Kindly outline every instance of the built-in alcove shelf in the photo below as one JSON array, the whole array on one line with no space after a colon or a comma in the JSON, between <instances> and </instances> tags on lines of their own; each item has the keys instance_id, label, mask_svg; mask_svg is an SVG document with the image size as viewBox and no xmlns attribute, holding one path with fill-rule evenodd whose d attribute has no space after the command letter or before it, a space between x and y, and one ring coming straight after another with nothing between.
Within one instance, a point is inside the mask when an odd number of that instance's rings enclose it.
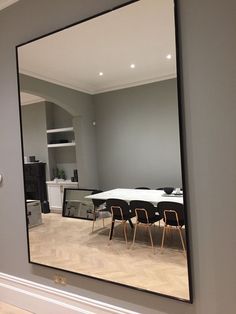
<instances>
[{"instance_id":1,"label":"built-in alcove shelf","mask_svg":"<svg viewBox=\"0 0 236 314\"><path fill-rule=\"evenodd\" d=\"M70 147L75 146L74 133L74 128L72 127L65 127L63 128L48 129L47 131L48 137L48 142L47 147L50 148L51 148ZM62 140L66 140L66 142L59 142ZM62 135L64 134L62 133L68 133L66 134Z\"/></svg>"},{"instance_id":2,"label":"built-in alcove shelf","mask_svg":"<svg viewBox=\"0 0 236 314\"><path fill-rule=\"evenodd\" d=\"M74 132L74 131L73 127L69 127L65 128L51 129L47 130L47 132L48 134L53 133L68 132Z\"/></svg>"},{"instance_id":3,"label":"built-in alcove shelf","mask_svg":"<svg viewBox=\"0 0 236 314\"><path fill-rule=\"evenodd\" d=\"M50 148L65 147L75 146L75 142L71 142L69 143L64 143L52 144L48 144L47 147Z\"/></svg>"}]
</instances>

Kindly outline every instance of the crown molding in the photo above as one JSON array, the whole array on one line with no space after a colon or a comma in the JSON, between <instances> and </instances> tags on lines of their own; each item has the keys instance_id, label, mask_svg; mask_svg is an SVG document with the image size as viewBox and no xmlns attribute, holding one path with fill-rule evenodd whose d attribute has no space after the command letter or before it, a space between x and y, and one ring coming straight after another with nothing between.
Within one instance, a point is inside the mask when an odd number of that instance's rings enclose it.
<instances>
[{"instance_id":1,"label":"crown molding","mask_svg":"<svg viewBox=\"0 0 236 314\"><path fill-rule=\"evenodd\" d=\"M26 70L21 68L20 70L20 74L24 74L32 77L38 79L54 84L64 87L79 91L80 92L86 93L88 94L92 94L91 90L84 88L79 86L79 87L72 84L67 84L69 83L62 82L58 80L50 78L46 76L40 75L34 72Z\"/></svg>"},{"instance_id":2,"label":"crown molding","mask_svg":"<svg viewBox=\"0 0 236 314\"><path fill-rule=\"evenodd\" d=\"M98 89L91 90L91 89L84 88L80 86L74 86L76 85L66 83L44 76L38 74L24 69L20 69L20 74L24 74L32 77L38 79L54 84L68 88L92 95L94 95L106 92L122 89L143 85L160 81L168 80L169 79L176 78L176 73L171 73L167 75L162 76L154 77L148 79L137 81L130 83L120 84L111 86L106 88Z\"/></svg>"},{"instance_id":3,"label":"crown molding","mask_svg":"<svg viewBox=\"0 0 236 314\"><path fill-rule=\"evenodd\" d=\"M130 83L118 85L113 86L108 88L97 90L96 91L94 94L98 94L107 92L112 91L128 88L139 86L156 82L163 81L170 79L176 78L176 74L174 73L171 74L152 78L138 81Z\"/></svg>"}]
</instances>

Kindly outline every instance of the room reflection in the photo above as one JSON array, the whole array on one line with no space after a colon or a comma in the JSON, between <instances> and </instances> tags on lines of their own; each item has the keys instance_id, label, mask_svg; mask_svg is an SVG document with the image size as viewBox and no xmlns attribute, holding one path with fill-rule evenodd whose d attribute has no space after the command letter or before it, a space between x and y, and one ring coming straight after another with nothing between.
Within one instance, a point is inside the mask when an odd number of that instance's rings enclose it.
<instances>
[{"instance_id":1,"label":"room reflection","mask_svg":"<svg viewBox=\"0 0 236 314\"><path fill-rule=\"evenodd\" d=\"M175 44L174 11L173 1L159 0L141 0L69 28L18 47L18 55L24 161L25 194L26 198L30 262L50 266L147 291L166 295L183 300L189 300L189 284L186 248L186 226L183 196L180 150Z\"/></svg>"}]
</instances>

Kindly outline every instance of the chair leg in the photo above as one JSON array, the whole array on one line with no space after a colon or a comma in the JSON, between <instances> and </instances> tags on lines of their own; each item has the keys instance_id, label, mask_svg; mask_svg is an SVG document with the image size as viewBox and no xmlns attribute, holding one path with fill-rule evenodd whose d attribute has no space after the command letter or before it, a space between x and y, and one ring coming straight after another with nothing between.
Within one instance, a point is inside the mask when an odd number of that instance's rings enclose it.
<instances>
[{"instance_id":1,"label":"chair leg","mask_svg":"<svg viewBox=\"0 0 236 314\"><path fill-rule=\"evenodd\" d=\"M105 227L104 218L103 219L103 227Z\"/></svg>"},{"instance_id":2,"label":"chair leg","mask_svg":"<svg viewBox=\"0 0 236 314\"><path fill-rule=\"evenodd\" d=\"M112 220L110 230L109 236L109 240L112 240L113 232L115 222L116 221Z\"/></svg>"},{"instance_id":3,"label":"chair leg","mask_svg":"<svg viewBox=\"0 0 236 314\"><path fill-rule=\"evenodd\" d=\"M165 236L166 228L166 223L163 228L162 240L161 247L161 251L163 249Z\"/></svg>"},{"instance_id":4,"label":"chair leg","mask_svg":"<svg viewBox=\"0 0 236 314\"><path fill-rule=\"evenodd\" d=\"M94 231L95 219L93 219L92 229L92 233Z\"/></svg>"},{"instance_id":5,"label":"chair leg","mask_svg":"<svg viewBox=\"0 0 236 314\"><path fill-rule=\"evenodd\" d=\"M82 203L80 201L78 209L78 216L77 214L78 217L81 216L81 209Z\"/></svg>"},{"instance_id":6,"label":"chair leg","mask_svg":"<svg viewBox=\"0 0 236 314\"><path fill-rule=\"evenodd\" d=\"M151 232L150 225L146 226L148 227L148 230L150 238L152 248L154 248L152 236Z\"/></svg>"},{"instance_id":7,"label":"chair leg","mask_svg":"<svg viewBox=\"0 0 236 314\"><path fill-rule=\"evenodd\" d=\"M93 233L94 229L96 218L96 211L94 206L93 213L93 219L92 230Z\"/></svg>"},{"instance_id":8,"label":"chair leg","mask_svg":"<svg viewBox=\"0 0 236 314\"><path fill-rule=\"evenodd\" d=\"M181 230L182 231L181 227L178 227L179 232L181 240L182 245L184 252L185 256L186 255L186 251L184 242L182 234Z\"/></svg>"},{"instance_id":9,"label":"chair leg","mask_svg":"<svg viewBox=\"0 0 236 314\"><path fill-rule=\"evenodd\" d=\"M136 236L136 234L138 223L136 222L134 230L133 240L132 245L133 248L134 246Z\"/></svg>"},{"instance_id":10,"label":"chair leg","mask_svg":"<svg viewBox=\"0 0 236 314\"><path fill-rule=\"evenodd\" d=\"M127 233L126 226L127 228L126 221L122 221L124 233L125 240L126 242L126 246L128 244L127 237Z\"/></svg>"}]
</instances>

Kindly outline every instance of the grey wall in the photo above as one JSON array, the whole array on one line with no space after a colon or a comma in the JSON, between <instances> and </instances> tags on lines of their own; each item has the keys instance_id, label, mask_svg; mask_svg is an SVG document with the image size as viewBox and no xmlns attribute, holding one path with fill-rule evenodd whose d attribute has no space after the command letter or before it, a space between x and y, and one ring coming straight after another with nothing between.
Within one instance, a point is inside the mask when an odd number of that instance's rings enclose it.
<instances>
[{"instance_id":1,"label":"grey wall","mask_svg":"<svg viewBox=\"0 0 236 314\"><path fill-rule=\"evenodd\" d=\"M182 187L182 182L180 164L178 110L176 78L164 81L90 96L92 104L88 106L90 119L92 116L96 122L96 128L87 118L88 114L84 107L85 117L79 116L73 118L73 123L77 145L76 150L81 187L108 189L119 187L147 186L151 188L166 186ZM77 168L74 148L68 149L49 149L50 169L60 167L66 171L68 179L73 175L73 169ZM57 128L72 126L72 115L61 107L52 103L46 102L46 108L47 128ZM25 76L22 76L21 85L28 90L29 86L39 86L48 84L33 78L25 80ZM76 109L80 113L80 108L75 108L70 102L70 97L64 100L71 108L71 112ZM41 88L41 94L48 95L48 89ZM91 162L88 162L88 156L92 156ZM61 92L61 87L57 85L57 90ZM49 136L49 143L51 137L55 138L55 134ZM48 83L54 88L54 84ZM23 124L29 122L23 120ZM98 185L96 180L98 173Z\"/></svg>"},{"instance_id":2,"label":"grey wall","mask_svg":"<svg viewBox=\"0 0 236 314\"><path fill-rule=\"evenodd\" d=\"M105 93L93 96L95 105L96 119L96 140L97 145L99 188L106 189L120 187L124 187L147 186L151 188L155 188L165 186L182 186L180 159L178 113L177 90L176 79L164 81Z\"/></svg>"},{"instance_id":3,"label":"grey wall","mask_svg":"<svg viewBox=\"0 0 236 314\"><path fill-rule=\"evenodd\" d=\"M25 156L34 156L41 161L46 162L48 161L47 145L46 124L46 117L45 102L40 102L42 103L37 103L21 107L22 117L22 124L24 143L24 150Z\"/></svg>"},{"instance_id":4,"label":"grey wall","mask_svg":"<svg viewBox=\"0 0 236 314\"><path fill-rule=\"evenodd\" d=\"M20 87L22 91L31 93L44 98L48 101L56 104L64 109L74 117L73 123L77 133L75 138L76 142L76 153L77 167L79 174L80 186L86 188L97 187L97 168L96 159L95 136L95 131L92 123L95 119L94 108L91 95L68 88L64 87L38 79L25 75L20 75ZM59 114L55 111L50 113L54 115L59 119L58 122L67 123L66 120L62 121ZM51 163L54 163L52 154L50 154L50 159ZM57 127L55 124L53 127Z\"/></svg>"},{"instance_id":5,"label":"grey wall","mask_svg":"<svg viewBox=\"0 0 236 314\"><path fill-rule=\"evenodd\" d=\"M184 94L184 113L186 145L185 153L186 161L187 196L189 201L191 232L194 295L194 304L192 305L100 282L90 279L67 274L69 284L63 289L138 311L147 314L212 314L235 313L236 283L235 262L236 258L235 239L236 204L235 200L236 180L236 143L234 137L236 133L235 64L236 47L235 38L235 22L236 2L232 0L226 2L209 0L202 1L188 0L179 0L179 9L181 34L183 82ZM38 1L23 0L0 13L0 135L0 172L4 177L4 181L0 188L0 271L34 281L56 287L52 280L55 271L27 263L27 254L20 138L15 56L15 45L103 10L126 1L116 0L70 0L68 6L68 0L44 0Z\"/></svg>"},{"instance_id":6,"label":"grey wall","mask_svg":"<svg viewBox=\"0 0 236 314\"><path fill-rule=\"evenodd\" d=\"M47 125L47 129L59 128L70 127L72 126L72 115L67 111L61 107L53 103L46 102L46 113Z\"/></svg>"},{"instance_id":7,"label":"grey wall","mask_svg":"<svg viewBox=\"0 0 236 314\"><path fill-rule=\"evenodd\" d=\"M85 116L89 115L90 111L89 110L92 106L92 100L90 95L85 93L51 83L43 80L38 79L22 74L20 76L20 87L23 92L28 92L33 94L45 98L49 102L55 103L63 108L67 111L74 116L78 115ZM18 48L23 50L23 47ZM20 58L19 61L20 64Z\"/></svg>"},{"instance_id":8,"label":"grey wall","mask_svg":"<svg viewBox=\"0 0 236 314\"><path fill-rule=\"evenodd\" d=\"M89 118L87 119L81 116L75 116L73 119L73 124L75 133L76 151L77 161L79 173L79 188L89 188L94 189L98 188L98 181L97 162L95 130L93 126L94 116L94 109L93 111L93 121Z\"/></svg>"},{"instance_id":9,"label":"grey wall","mask_svg":"<svg viewBox=\"0 0 236 314\"><path fill-rule=\"evenodd\" d=\"M28 157L31 156L36 156L36 159L46 163L47 164L46 169L46 174L49 179L49 159L47 145L47 139L46 128L47 130L46 121L46 106L45 102L41 102L33 104L24 106L21 107L22 119L22 125L24 145L24 155Z\"/></svg>"},{"instance_id":10,"label":"grey wall","mask_svg":"<svg viewBox=\"0 0 236 314\"><path fill-rule=\"evenodd\" d=\"M52 128L59 128L73 126L72 116L62 108L52 103L43 102L33 104L21 107L23 132L24 150L24 156L36 156L37 159L47 164L47 178L48 180L52 179L55 174L55 168L63 169L69 179L73 176L73 170L77 168L76 159L75 147L59 148L47 148L47 143L50 143L50 139L60 139L74 136L70 133L50 134L47 135L46 130Z\"/></svg>"}]
</instances>

